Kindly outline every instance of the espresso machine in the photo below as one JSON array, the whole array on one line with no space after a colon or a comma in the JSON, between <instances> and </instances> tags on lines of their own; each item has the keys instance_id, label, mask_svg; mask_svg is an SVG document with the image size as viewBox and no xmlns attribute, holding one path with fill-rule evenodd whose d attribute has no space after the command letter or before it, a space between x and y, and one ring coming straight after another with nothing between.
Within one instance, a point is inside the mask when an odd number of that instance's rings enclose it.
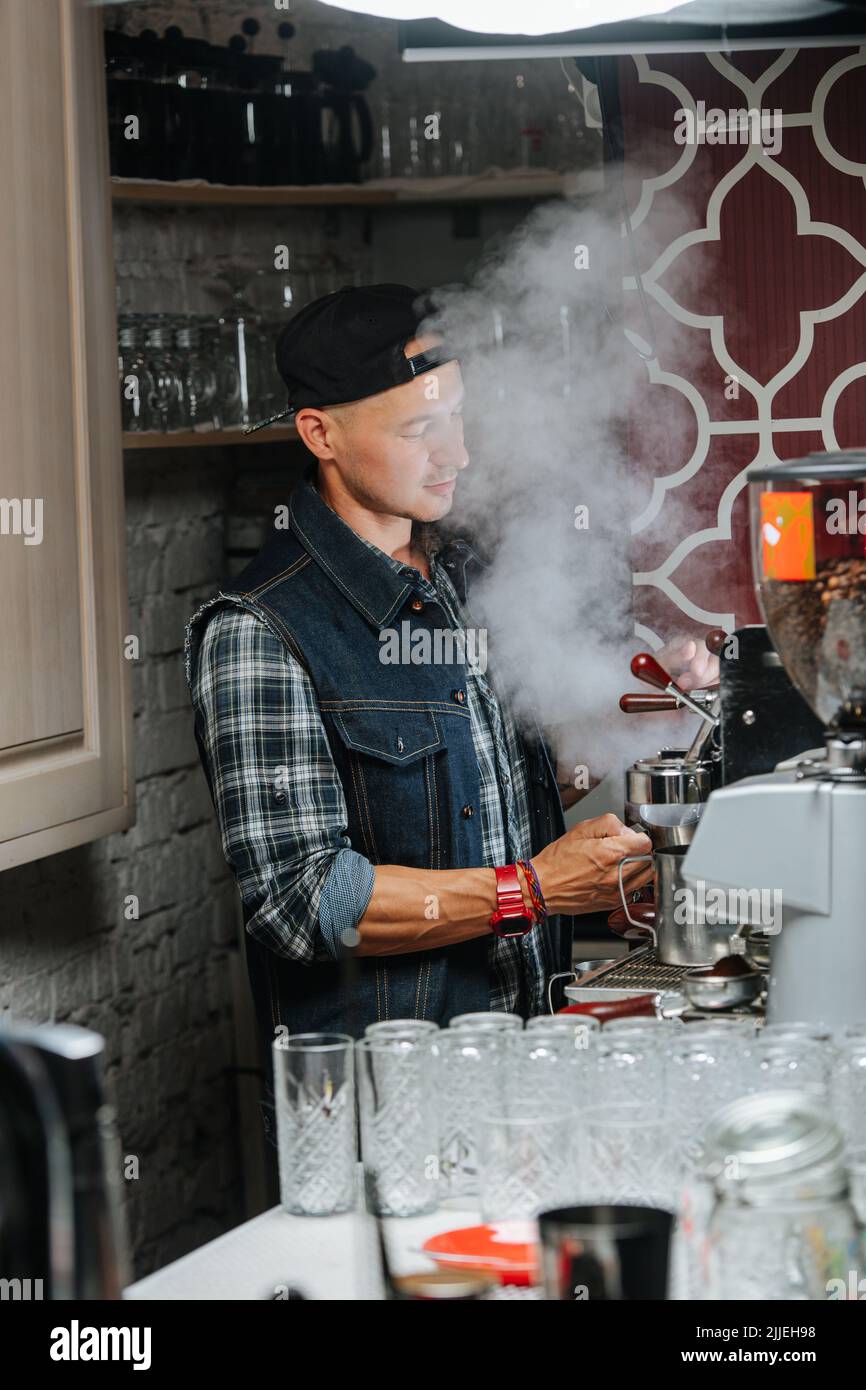
<instances>
[{"instance_id":1,"label":"espresso machine","mask_svg":"<svg viewBox=\"0 0 866 1390\"><path fill-rule=\"evenodd\" d=\"M703 902L712 889L727 902L734 952L745 923L770 936L767 1017L772 1021L804 1020L838 1026L866 1021L866 929L861 888L866 857L866 450L823 454L749 470L753 573L772 650L819 723L823 742L803 746L801 725L788 725L784 704L776 710L776 737L789 742L774 770L729 781L710 793L683 862L682 877ZM741 711L746 725L756 711Z\"/></svg>"}]
</instances>

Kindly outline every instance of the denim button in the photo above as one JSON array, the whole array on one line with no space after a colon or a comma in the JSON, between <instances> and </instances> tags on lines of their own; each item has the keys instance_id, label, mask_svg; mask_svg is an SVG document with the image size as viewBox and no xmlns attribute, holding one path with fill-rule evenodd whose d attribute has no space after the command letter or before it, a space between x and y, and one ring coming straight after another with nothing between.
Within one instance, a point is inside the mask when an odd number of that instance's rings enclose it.
<instances>
[{"instance_id":1,"label":"denim button","mask_svg":"<svg viewBox=\"0 0 866 1390\"><path fill-rule=\"evenodd\" d=\"M461 815L465 818L471 818L474 814L474 809L472 805L465 805L462 809Z\"/></svg>"},{"instance_id":2,"label":"denim button","mask_svg":"<svg viewBox=\"0 0 866 1390\"><path fill-rule=\"evenodd\" d=\"M416 598L412 600L411 605L412 610L416 612L422 612L424 605L421 599Z\"/></svg>"},{"instance_id":3,"label":"denim button","mask_svg":"<svg viewBox=\"0 0 866 1390\"><path fill-rule=\"evenodd\" d=\"M464 704L466 698L464 690L454 690L452 693L452 700L460 704Z\"/></svg>"}]
</instances>

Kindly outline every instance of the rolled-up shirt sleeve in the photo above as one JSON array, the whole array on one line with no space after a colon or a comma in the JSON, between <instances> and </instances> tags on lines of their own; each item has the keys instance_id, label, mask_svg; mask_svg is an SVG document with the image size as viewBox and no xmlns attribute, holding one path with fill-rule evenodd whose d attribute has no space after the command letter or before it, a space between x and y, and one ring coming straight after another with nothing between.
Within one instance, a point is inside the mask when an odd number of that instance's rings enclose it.
<instances>
[{"instance_id":1,"label":"rolled-up shirt sleeve","mask_svg":"<svg viewBox=\"0 0 866 1390\"><path fill-rule=\"evenodd\" d=\"M347 831L347 808L309 674L276 635L253 612L235 607L216 610L204 631L191 691L225 856L234 873L247 915L247 931L277 953L308 965L338 958L344 933L354 927L366 911L376 879L372 863L353 849Z\"/></svg>"}]
</instances>

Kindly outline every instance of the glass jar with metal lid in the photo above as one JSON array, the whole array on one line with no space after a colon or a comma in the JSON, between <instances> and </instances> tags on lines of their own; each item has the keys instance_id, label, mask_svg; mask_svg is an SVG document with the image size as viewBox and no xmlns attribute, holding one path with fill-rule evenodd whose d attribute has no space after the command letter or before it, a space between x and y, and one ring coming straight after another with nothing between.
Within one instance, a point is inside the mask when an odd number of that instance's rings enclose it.
<instances>
[{"instance_id":1,"label":"glass jar with metal lid","mask_svg":"<svg viewBox=\"0 0 866 1390\"><path fill-rule=\"evenodd\" d=\"M156 427L149 413L154 391L154 382L142 346L142 321L140 316L129 314L120 316L118 340L118 364L121 392L121 414L123 431L140 432Z\"/></svg>"},{"instance_id":2,"label":"glass jar with metal lid","mask_svg":"<svg viewBox=\"0 0 866 1390\"><path fill-rule=\"evenodd\" d=\"M148 317L144 324L146 367L150 377L151 386L148 404L153 426L163 432L183 428L185 423L184 406L184 393L179 360L175 352L173 342L174 320L168 314L160 313Z\"/></svg>"},{"instance_id":3,"label":"glass jar with metal lid","mask_svg":"<svg viewBox=\"0 0 866 1390\"><path fill-rule=\"evenodd\" d=\"M201 322L188 316L176 322L174 339L179 370L184 395L186 422L192 429L200 428L219 429L220 417L217 401L217 375L207 346L203 340Z\"/></svg>"},{"instance_id":4,"label":"glass jar with metal lid","mask_svg":"<svg viewBox=\"0 0 866 1390\"><path fill-rule=\"evenodd\" d=\"M704 1133L705 1175L714 1190L714 1206L709 1219L704 1259L707 1298L724 1300L824 1300L854 1296L864 1272L863 1232L850 1203L842 1134L813 1095L791 1091L773 1091L742 1097L717 1112Z\"/></svg>"}]
</instances>

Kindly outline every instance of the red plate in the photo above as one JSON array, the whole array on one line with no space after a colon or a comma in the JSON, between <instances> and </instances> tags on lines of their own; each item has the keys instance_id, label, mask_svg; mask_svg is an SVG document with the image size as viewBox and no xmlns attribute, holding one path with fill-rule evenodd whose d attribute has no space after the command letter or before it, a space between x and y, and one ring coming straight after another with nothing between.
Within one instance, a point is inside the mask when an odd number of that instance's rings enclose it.
<instances>
[{"instance_id":1,"label":"red plate","mask_svg":"<svg viewBox=\"0 0 866 1390\"><path fill-rule=\"evenodd\" d=\"M538 1244L537 1225L533 1220L516 1219L454 1229L427 1239L422 1248L437 1263L447 1268L476 1269L496 1275L502 1283L526 1286L538 1282Z\"/></svg>"}]
</instances>

